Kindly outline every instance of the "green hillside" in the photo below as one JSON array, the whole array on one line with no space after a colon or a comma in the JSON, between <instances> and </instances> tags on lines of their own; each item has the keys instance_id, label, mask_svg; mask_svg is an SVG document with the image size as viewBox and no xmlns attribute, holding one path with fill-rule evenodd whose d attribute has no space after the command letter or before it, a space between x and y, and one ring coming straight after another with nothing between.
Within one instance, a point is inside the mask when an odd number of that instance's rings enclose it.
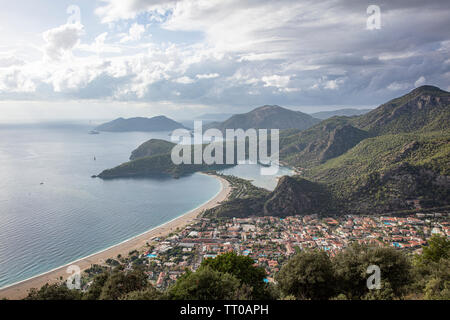
<instances>
[{"instance_id":1,"label":"green hillside","mask_svg":"<svg viewBox=\"0 0 450 320\"><path fill-rule=\"evenodd\" d=\"M411 207L406 200L418 199L425 207L444 205L450 203L450 131L421 134L408 134L386 135L364 140L344 154L321 165L306 171L305 175L314 181L321 182L329 186L334 196L346 206L348 210L359 212L382 212L388 210L406 209Z\"/></svg>"},{"instance_id":2,"label":"green hillside","mask_svg":"<svg viewBox=\"0 0 450 320\"><path fill-rule=\"evenodd\" d=\"M419 131L425 132L448 129L450 128L450 93L433 86L422 86L401 97L392 100L384 104L370 112L354 119L354 124L359 128L368 131L373 134L403 133Z\"/></svg>"},{"instance_id":3,"label":"green hillside","mask_svg":"<svg viewBox=\"0 0 450 320\"><path fill-rule=\"evenodd\" d=\"M142 144L136 149L132 153L129 160L137 160L135 159L156 155L161 154L165 154L170 153L175 145L174 143L159 139L151 139L146 142Z\"/></svg>"},{"instance_id":4,"label":"green hillside","mask_svg":"<svg viewBox=\"0 0 450 320\"><path fill-rule=\"evenodd\" d=\"M333 118L325 120L307 130L295 133L291 135L281 135L280 144L280 157L283 162L293 166L302 168L311 167L326 161L342 154L354 146L362 140L368 137L368 133L351 125L351 119L346 117L333 117Z\"/></svg>"}]
</instances>

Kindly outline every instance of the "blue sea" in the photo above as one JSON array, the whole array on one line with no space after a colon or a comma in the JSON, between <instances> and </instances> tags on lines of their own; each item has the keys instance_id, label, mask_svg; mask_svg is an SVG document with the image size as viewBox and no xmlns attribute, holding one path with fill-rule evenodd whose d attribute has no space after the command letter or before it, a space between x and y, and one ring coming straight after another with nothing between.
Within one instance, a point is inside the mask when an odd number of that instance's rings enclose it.
<instances>
[{"instance_id":1,"label":"blue sea","mask_svg":"<svg viewBox=\"0 0 450 320\"><path fill-rule=\"evenodd\" d=\"M102 250L126 240L173 219L199 206L215 196L220 190L220 182L212 177L196 174L179 179L122 179L110 180L92 179L91 175L100 173L103 169L110 168L127 161L132 150L150 138L170 139L168 132L146 133L141 132L88 134L92 127L84 124L53 123L36 125L0 125L0 288L45 272ZM258 166L244 166L228 169L224 172L250 179L257 185L272 189L276 186L276 176L260 177ZM286 170L279 174L289 174Z\"/></svg>"}]
</instances>

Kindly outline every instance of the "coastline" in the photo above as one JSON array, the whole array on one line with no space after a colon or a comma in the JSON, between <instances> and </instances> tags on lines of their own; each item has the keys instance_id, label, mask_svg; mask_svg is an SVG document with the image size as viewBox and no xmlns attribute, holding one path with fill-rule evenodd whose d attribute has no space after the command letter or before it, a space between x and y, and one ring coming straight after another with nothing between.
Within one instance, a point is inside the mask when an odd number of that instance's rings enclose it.
<instances>
[{"instance_id":1,"label":"coastline","mask_svg":"<svg viewBox=\"0 0 450 320\"><path fill-rule=\"evenodd\" d=\"M219 180L221 184L221 190L209 201L190 211L159 226L153 228L145 232L134 237L100 251L39 275L35 276L0 289L0 299L6 298L13 300L22 299L26 297L31 288L39 288L48 283L48 284L59 282L61 277L65 280L70 274L66 272L68 266L73 265L77 265L82 272L95 264L100 264L109 258L115 258L119 254L126 255L133 250L138 250L144 247L149 240L154 237L162 237L167 235L179 228L187 226L201 213L205 210L215 207L227 199L231 191L231 187L228 181L221 177L214 175L208 175Z\"/></svg>"}]
</instances>

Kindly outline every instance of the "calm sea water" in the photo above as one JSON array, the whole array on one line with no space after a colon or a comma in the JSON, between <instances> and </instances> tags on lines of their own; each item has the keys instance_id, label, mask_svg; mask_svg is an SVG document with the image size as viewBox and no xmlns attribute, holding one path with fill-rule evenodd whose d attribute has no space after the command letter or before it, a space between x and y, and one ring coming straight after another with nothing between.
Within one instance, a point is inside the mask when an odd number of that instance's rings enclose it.
<instances>
[{"instance_id":1,"label":"calm sea water","mask_svg":"<svg viewBox=\"0 0 450 320\"><path fill-rule=\"evenodd\" d=\"M90 176L128 160L131 151L143 142L151 138L168 138L168 133L102 133L98 135L88 135L89 128L81 126L61 127L54 126L50 128L8 127L0 129L0 288L52 269L101 250L137 235L168 221L208 201L220 190L220 183L214 178L198 174L179 179L124 179L105 181Z\"/></svg>"},{"instance_id":2,"label":"calm sea water","mask_svg":"<svg viewBox=\"0 0 450 320\"><path fill-rule=\"evenodd\" d=\"M179 179L119 179L106 181L90 178L94 174L127 161L132 149L151 138L169 139L168 133L102 133L98 135L89 135L90 126L81 125L54 125L48 126L0 126L0 288L50 270L119 243L179 216L206 202L220 191L220 182L211 177L197 174ZM275 176L260 176L258 165L241 165L223 172L252 180L257 185L272 190L278 181ZM289 169L281 168L279 175L290 174Z\"/></svg>"}]
</instances>

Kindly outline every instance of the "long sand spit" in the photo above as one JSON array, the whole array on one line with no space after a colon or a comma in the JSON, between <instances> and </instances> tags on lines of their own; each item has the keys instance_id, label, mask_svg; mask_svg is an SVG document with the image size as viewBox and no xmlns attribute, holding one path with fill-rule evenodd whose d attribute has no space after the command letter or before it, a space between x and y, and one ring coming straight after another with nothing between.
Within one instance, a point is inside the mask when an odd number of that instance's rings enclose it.
<instances>
[{"instance_id":1,"label":"long sand spit","mask_svg":"<svg viewBox=\"0 0 450 320\"><path fill-rule=\"evenodd\" d=\"M101 251L75 261L60 267L39 275L0 289L0 299L5 298L14 300L21 299L26 297L30 289L35 288L39 288L48 283L50 284L58 282L62 279L66 280L70 275L67 271L69 266L75 265L79 267L81 271L88 269L94 264L101 264L109 258L114 258L120 255L126 256L130 251L142 249L151 238L156 237L162 237L166 236L178 228L182 228L192 223L195 218L205 210L215 207L227 199L231 191L231 187L228 181L218 176L213 177L219 179L222 185L221 191L211 200L191 211L135 237Z\"/></svg>"}]
</instances>

